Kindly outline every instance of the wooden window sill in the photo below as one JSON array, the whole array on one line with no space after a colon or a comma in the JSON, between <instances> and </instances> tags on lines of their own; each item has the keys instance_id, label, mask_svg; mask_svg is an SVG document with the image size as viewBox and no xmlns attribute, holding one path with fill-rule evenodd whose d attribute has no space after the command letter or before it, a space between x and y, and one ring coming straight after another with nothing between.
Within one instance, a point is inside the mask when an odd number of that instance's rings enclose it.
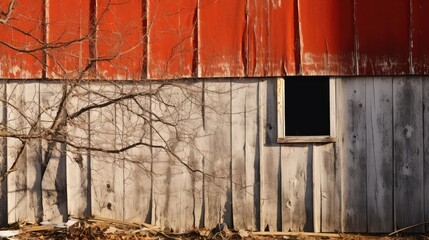
<instances>
[{"instance_id":1,"label":"wooden window sill","mask_svg":"<svg viewBox=\"0 0 429 240\"><path fill-rule=\"evenodd\" d=\"M277 139L277 143L322 143L334 143L336 142L336 138L335 137L327 136L288 136L280 138Z\"/></svg>"}]
</instances>

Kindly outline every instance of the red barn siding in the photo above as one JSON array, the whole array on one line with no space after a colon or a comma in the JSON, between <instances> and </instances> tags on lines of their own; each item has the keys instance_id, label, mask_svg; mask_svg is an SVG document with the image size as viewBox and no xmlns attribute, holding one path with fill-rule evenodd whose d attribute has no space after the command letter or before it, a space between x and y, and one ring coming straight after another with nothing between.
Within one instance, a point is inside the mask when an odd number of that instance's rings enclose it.
<instances>
[{"instance_id":1,"label":"red barn siding","mask_svg":"<svg viewBox=\"0 0 429 240\"><path fill-rule=\"evenodd\" d=\"M305 75L317 75L321 74L332 75L356 75L354 59L355 55L353 13L354 4L353 0L339 0L323 1L299 0L301 39L302 44L301 46L302 52L301 56L302 72Z\"/></svg>"},{"instance_id":2,"label":"red barn siding","mask_svg":"<svg viewBox=\"0 0 429 240\"><path fill-rule=\"evenodd\" d=\"M246 40L247 39L246 32L246 0L200 0L199 9L199 63L201 77L238 77L245 76L246 52L247 51Z\"/></svg>"},{"instance_id":3,"label":"red barn siding","mask_svg":"<svg viewBox=\"0 0 429 240\"><path fill-rule=\"evenodd\" d=\"M97 63L97 67L98 77L102 79L141 79L143 71L143 44L143 4L141 0L112 0L108 6L108 1L97 0L97 13L96 17L99 22L97 33L97 57L102 60Z\"/></svg>"},{"instance_id":4,"label":"red barn siding","mask_svg":"<svg viewBox=\"0 0 429 240\"><path fill-rule=\"evenodd\" d=\"M429 40L428 21L425 16L429 8L426 0L377 0L335 0L329 1L307 0L286 0L270 1L248 0L164 0L112 0L108 6L108 1L95 0L78 2L67 0L63 1L50 1L47 7L47 40L51 47L47 52L47 70L44 65L44 53L39 50L30 54L14 51L4 45L0 45L1 76L5 78L41 78L45 69L49 78L75 78L86 65L90 57L97 57L97 77L101 79L153 79L201 77L252 77L298 75L386 75L427 74L429 70L429 49L426 45ZM22 49L40 49L44 40L43 1L18 0L12 18L7 24L0 24L2 41ZM87 36L91 23L97 24L96 39L87 39L73 43L69 41ZM8 1L3 1L0 5L1 9L7 9ZM25 31L12 30L9 23ZM88 5L92 2L97 4L92 10ZM66 43L61 47L56 49L55 44ZM89 20L95 14L95 21Z\"/></svg>"},{"instance_id":5,"label":"red barn siding","mask_svg":"<svg viewBox=\"0 0 429 240\"><path fill-rule=\"evenodd\" d=\"M194 49L194 30L196 27L194 21L196 17L197 0L151 0L148 6L148 30L149 35L148 42L148 63L149 77L153 79L161 79L183 77L191 77L193 73L193 68L192 70L194 55L198 53Z\"/></svg>"},{"instance_id":6,"label":"red barn siding","mask_svg":"<svg viewBox=\"0 0 429 240\"><path fill-rule=\"evenodd\" d=\"M42 51L38 50L42 47L41 42L43 42L43 31L42 27L43 11L43 0L20 0L15 3L14 9L7 24L0 24L0 41L9 45L0 44L0 78L19 78L42 78L43 60ZM0 8L4 10L8 10L9 1L2 1L0 4ZM27 53L14 50L11 48L16 48L27 51Z\"/></svg>"},{"instance_id":7,"label":"red barn siding","mask_svg":"<svg viewBox=\"0 0 429 240\"><path fill-rule=\"evenodd\" d=\"M380 0L376 1L372 0L356 0L355 12L356 16L356 30L358 38L358 55L359 75L400 75L409 73L409 41L410 13L410 0Z\"/></svg>"},{"instance_id":8,"label":"red barn siding","mask_svg":"<svg viewBox=\"0 0 429 240\"><path fill-rule=\"evenodd\" d=\"M63 0L61 1L50 1L49 6L49 11L47 15L47 40L50 44L55 45L64 43L65 47L54 48L48 52L47 59L47 76L50 78L68 79L73 78L78 78L80 74L85 68L89 62L89 14L90 12L89 1L85 0Z\"/></svg>"}]
</instances>

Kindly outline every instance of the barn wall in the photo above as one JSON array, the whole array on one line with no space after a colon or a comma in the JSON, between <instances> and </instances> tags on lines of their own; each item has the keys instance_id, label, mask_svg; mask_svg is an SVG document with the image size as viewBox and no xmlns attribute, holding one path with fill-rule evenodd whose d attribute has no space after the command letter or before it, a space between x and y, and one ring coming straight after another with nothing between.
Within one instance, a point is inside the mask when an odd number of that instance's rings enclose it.
<instances>
[{"instance_id":1,"label":"barn wall","mask_svg":"<svg viewBox=\"0 0 429 240\"><path fill-rule=\"evenodd\" d=\"M129 221L146 222L182 231L196 227L214 227L217 222L224 222L234 228L272 231L371 232L387 232L428 220L429 193L427 181L428 146L429 86L427 77L378 77L374 78L340 78L336 79L337 142L326 144L277 144L276 79L249 79L245 81L230 79L206 80L179 83L180 87L166 87L157 99L142 96L95 108L70 120L64 132L72 144L49 143L48 139L35 139L3 138L0 171L4 174L16 159L20 159L0 188L0 224L22 220L66 221L68 215L81 217L92 214ZM3 100L2 127L22 133L30 132L36 133L35 123L50 127L58 110L63 82L27 81L1 81L0 92ZM116 98L125 92L132 93L148 91L164 83L124 82L117 84L102 82L85 82L70 94L66 109L68 114ZM118 149L136 141L145 143L125 151L107 153L96 149ZM171 153L144 144L160 145L166 142ZM179 124L174 126L162 123L170 120ZM75 149L76 145L85 146L93 149ZM422 225L412 230L421 232L425 230ZM156 132L150 130L151 125L155 126Z\"/></svg>"}]
</instances>

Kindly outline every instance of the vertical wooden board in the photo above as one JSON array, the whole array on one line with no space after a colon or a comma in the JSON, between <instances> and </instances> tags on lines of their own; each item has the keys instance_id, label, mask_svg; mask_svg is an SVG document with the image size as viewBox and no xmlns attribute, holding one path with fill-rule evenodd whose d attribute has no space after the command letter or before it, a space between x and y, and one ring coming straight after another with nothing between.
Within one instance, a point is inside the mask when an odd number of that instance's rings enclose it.
<instances>
[{"instance_id":1,"label":"vertical wooden board","mask_svg":"<svg viewBox=\"0 0 429 240\"><path fill-rule=\"evenodd\" d=\"M393 154L394 158L394 210L395 228L398 229L418 223L424 222L424 217L423 194L424 190L423 183L424 176L423 175L423 147L422 98L422 78L409 78L403 77L393 79L393 112L394 140L393 144L394 150ZM413 232L422 232L424 229L423 225L412 229Z\"/></svg>"},{"instance_id":2,"label":"vertical wooden board","mask_svg":"<svg viewBox=\"0 0 429 240\"><path fill-rule=\"evenodd\" d=\"M360 0L355 2L356 31L357 35L356 43L358 47L358 75L382 75L409 74L409 51L410 3L406 0L391 1L387 0L374 1L370 0Z\"/></svg>"},{"instance_id":3,"label":"vertical wooden board","mask_svg":"<svg viewBox=\"0 0 429 240\"><path fill-rule=\"evenodd\" d=\"M235 77L244 76L247 63L246 54L247 50L246 25L246 0L240 0L232 1L228 0L199 0L199 59L200 77Z\"/></svg>"},{"instance_id":4,"label":"vertical wooden board","mask_svg":"<svg viewBox=\"0 0 429 240\"><path fill-rule=\"evenodd\" d=\"M194 200L193 175L198 173L192 173L193 163L190 161L192 157L191 149L194 145L194 131L202 125L199 106L194 101L192 94L194 94L193 84L185 82L181 82L172 86L153 85L161 88L158 98L152 99L152 112L154 113L153 126L153 135L154 145L158 145L165 146L165 149L154 149L153 172L154 170L154 203L154 216L155 220L154 224L168 227L175 231L181 232L194 227Z\"/></svg>"},{"instance_id":5,"label":"vertical wooden board","mask_svg":"<svg viewBox=\"0 0 429 240\"><path fill-rule=\"evenodd\" d=\"M280 166L280 147L277 143L277 125L276 118L277 114L276 107L277 103L276 94L276 81L273 79L259 81L259 103L258 107L259 111L260 135L259 134L260 168L260 230L265 231L281 231L281 223L280 188L280 175L281 171Z\"/></svg>"},{"instance_id":6,"label":"vertical wooden board","mask_svg":"<svg viewBox=\"0 0 429 240\"><path fill-rule=\"evenodd\" d=\"M49 78L64 79L74 79L79 78L82 73L89 63L89 25L90 11L89 1L79 0L80 1L66 0L64 1L49 1L47 19L47 41L54 47L48 51L47 60L47 75Z\"/></svg>"},{"instance_id":7,"label":"vertical wooden board","mask_svg":"<svg viewBox=\"0 0 429 240\"><path fill-rule=\"evenodd\" d=\"M429 49L426 43L429 42L429 19L427 18L427 14L429 10L429 2L425 0L414 0L410 1L412 14L411 19L411 25L410 30L412 33L410 41L412 41L412 48L411 52L412 56L411 63L411 74L423 75L429 73Z\"/></svg>"},{"instance_id":8,"label":"vertical wooden board","mask_svg":"<svg viewBox=\"0 0 429 240\"><path fill-rule=\"evenodd\" d=\"M248 229L253 230L257 229L256 222L257 216L255 202L255 188L258 187L255 183L255 165L258 161L257 142L258 133L257 118L257 91L258 81L253 81L248 83L240 82L232 82L232 87L231 91L232 95L231 125L232 137L231 141L232 155L232 191L233 221L235 229Z\"/></svg>"},{"instance_id":9,"label":"vertical wooden board","mask_svg":"<svg viewBox=\"0 0 429 240\"><path fill-rule=\"evenodd\" d=\"M393 105L392 88L392 78L388 77L381 78L365 78L366 92L366 105L367 155L367 198L368 232L389 232L393 231L393 170L393 133L392 129L393 117L392 109Z\"/></svg>"},{"instance_id":10,"label":"vertical wooden board","mask_svg":"<svg viewBox=\"0 0 429 240\"><path fill-rule=\"evenodd\" d=\"M299 1L299 23L295 24L300 24L301 44L302 49L301 54L302 73L305 75L355 75L356 70L354 60L355 54L353 16L354 3L353 0L315 1L307 0Z\"/></svg>"},{"instance_id":11,"label":"vertical wooden board","mask_svg":"<svg viewBox=\"0 0 429 240\"><path fill-rule=\"evenodd\" d=\"M117 98L117 86L111 82L95 82L90 84L90 98L91 106L102 106L91 109L90 114L90 151L91 163L90 167L91 171L91 206L92 214L122 220L123 218L123 199L124 195L123 188L123 161L117 156L115 152L118 148L118 140L116 134L116 115L117 107L115 99Z\"/></svg>"},{"instance_id":12,"label":"vertical wooden board","mask_svg":"<svg viewBox=\"0 0 429 240\"><path fill-rule=\"evenodd\" d=\"M7 201L8 197L7 186L7 179L3 179L3 180L0 184L0 227L6 227L8 223L8 205ZM0 81L0 123L1 121L0 127L1 131L6 130L7 123L6 100L7 95L6 94L6 81ZM4 138L0 138L0 173L3 177L7 170L7 138L3 137Z\"/></svg>"},{"instance_id":13,"label":"vertical wooden board","mask_svg":"<svg viewBox=\"0 0 429 240\"><path fill-rule=\"evenodd\" d=\"M291 232L289 231L298 232L304 231L313 232L313 174L312 163L313 161L312 146L301 146L296 145L292 146L281 146L281 202L282 224L282 231Z\"/></svg>"},{"instance_id":14,"label":"vertical wooden board","mask_svg":"<svg viewBox=\"0 0 429 240\"><path fill-rule=\"evenodd\" d=\"M423 112L424 110L423 117L423 124L424 122L423 131L423 137L424 137L423 141L424 153L423 151L424 157L424 183L423 181L424 187L424 205L425 221L429 221L429 133L429 78L424 76L422 80L423 90ZM429 230L429 226L427 225L425 229L427 233Z\"/></svg>"},{"instance_id":15,"label":"vertical wooden board","mask_svg":"<svg viewBox=\"0 0 429 240\"><path fill-rule=\"evenodd\" d=\"M39 49L43 45L38 41L42 41L43 31L42 26L43 0L22 0L20 1L14 1L13 10L8 21L4 24L0 24L0 55L0 77L7 79L34 78L41 78L43 66L42 61L43 51L36 51L28 53L18 50L34 50ZM0 6L0 10L7 12L10 1L1 1Z\"/></svg>"},{"instance_id":16,"label":"vertical wooden board","mask_svg":"<svg viewBox=\"0 0 429 240\"><path fill-rule=\"evenodd\" d=\"M318 196L314 195L314 199L318 198L320 203L319 205L320 209L313 209L320 212L320 219L315 219L319 222L320 232L339 232L341 228L340 224L341 214L340 193L341 195L341 177L339 169L339 161L336 156L334 144L325 144L323 145L315 145L313 148L313 162L314 176L319 175L320 178L315 179L314 183L319 185L320 191ZM318 173L314 172L318 169Z\"/></svg>"},{"instance_id":17,"label":"vertical wooden board","mask_svg":"<svg viewBox=\"0 0 429 240\"><path fill-rule=\"evenodd\" d=\"M191 77L193 73L193 57L197 52L193 45L195 34L197 7L197 0L170 0L164 1L157 0L149 2L148 7L148 54L148 62L149 78L154 79L168 79L182 77Z\"/></svg>"},{"instance_id":18,"label":"vertical wooden board","mask_svg":"<svg viewBox=\"0 0 429 240\"><path fill-rule=\"evenodd\" d=\"M42 173L42 180L43 214L43 220L55 223L65 222L68 220L67 197L66 164L65 144L55 141L42 139L41 149ZM63 82L46 82L40 83L40 125L43 130L53 133L57 132L59 133L52 136L59 138L64 126L55 121L59 116L65 114L61 110L61 106L62 97L65 91Z\"/></svg>"},{"instance_id":19,"label":"vertical wooden board","mask_svg":"<svg viewBox=\"0 0 429 240\"><path fill-rule=\"evenodd\" d=\"M145 222L150 223L151 219L150 212L152 183L151 166L152 162L150 145L151 141L150 116L150 101L149 97L137 96L136 97L122 101L117 112L117 124L120 129L118 134L119 146L123 148L136 144L140 144L120 154L120 156L124 161L124 220L132 222ZM149 86L138 83L133 83L129 82L122 85L121 94L125 96L144 94L149 92Z\"/></svg>"},{"instance_id":20,"label":"vertical wooden board","mask_svg":"<svg viewBox=\"0 0 429 240\"><path fill-rule=\"evenodd\" d=\"M27 219L30 221L38 221L42 220L43 216L42 191L41 155L40 148L41 139L28 139L26 142L26 154L27 170L26 174L27 180ZM29 134L37 134L41 132L37 128L41 126L39 117L40 113L40 105L39 82L27 82L25 85L25 89L22 93L25 97L25 109L24 111L26 124L28 124L26 132Z\"/></svg>"},{"instance_id":21,"label":"vertical wooden board","mask_svg":"<svg viewBox=\"0 0 429 240\"><path fill-rule=\"evenodd\" d=\"M97 58L104 60L97 63L98 77L111 80L137 80L142 78L144 41L143 43L143 17L144 7L143 1L137 0L130 0L126 1L116 0L110 1L97 1L97 19L98 23L97 30Z\"/></svg>"},{"instance_id":22,"label":"vertical wooden board","mask_svg":"<svg viewBox=\"0 0 429 240\"><path fill-rule=\"evenodd\" d=\"M69 97L67 98L66 109L68 115L66 131L67 140L68 144L66 144L66 161L67 203L68 215L75 217L87 217L91 215L90 168L90 158L88 148L90 147L89 142L90 137L89 132L90 119L89 118L89 110L77 115L79 111L84 109L90 105L89 90L89 83L83 83L72 88L72 85L68 85Z\"/></svg>"},{"instance_id":23,"label":"vertical wooden board","mask_svg":"<svg viewBox=\"0 0 429 240\"><path fill-rule=\"evenodd\" d=\"M367 231L367 201L366 197L367 193L366 175L367 171L366 154L366 142L365 85L360 78L348 78L343 80L338 90L340 92L337 101L340 105L338 113L338 126L341 130L339 133L339 141L340 155L342 163L341 169L342 175L342 230L346 232L363 232Z\"/></svg>"},{"instance_id":24,"label":"vertical wooden board","mask_svg":"<svg viewBox=\"0 0 429 240\"><path fill-rule=\"evenodd\" d=\"M18 138L7 138L7 163L8 169L14 169L15 171L9 174L7 179L8 205L8 222L11 223L21 220L25 220L27 217L27 197L26 193L27 187L27 173L26 150L25 144L23 144ZM25 134L27 129L26 128L25 116L22 111L25 107L25 97L23 94L25 90L25 84L22 82L7 82L7 127L9 132L16 134Z\"/></svg>"},{"instance_id":25,"label":"vertical wooden board","mask_svg":"<svg viewBox=\"0 0 429 240\"><path fill-rule=\"evenodd\" d=\"M208 228L213 228L218 223L225 223L230 229L232 226L232 215L231 174L230 170L231 166L231 121L230 109L231 100L230 81L209 81L207 80L203 89L204 93L204 133L205 137L202 152L204 155L204 202L205 206L204 221L204 226Z\"/></svg>"}]
</instances>

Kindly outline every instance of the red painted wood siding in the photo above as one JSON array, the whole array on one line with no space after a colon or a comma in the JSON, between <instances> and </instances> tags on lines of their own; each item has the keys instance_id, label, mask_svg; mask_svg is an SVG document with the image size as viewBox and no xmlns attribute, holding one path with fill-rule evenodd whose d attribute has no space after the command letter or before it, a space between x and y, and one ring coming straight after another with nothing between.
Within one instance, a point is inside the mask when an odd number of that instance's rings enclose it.
<instances>
[{"instance_id":1,"label":"red painted wood siding","mask_svg":"<svg viewBox=\"0 0 429 240\"><path fill-rule=\"evenodd\" d=\"M0 24L0 77L12 79L42 78L46 71L46 78L77 78L93 59L94 66L82 78L115 79L162 79L204 77L253 77L299 75L333 75L338 76L427 74L429 70L429 21L426 16L429 11L429 3L425 0L332 0L328 1L312 0L274 0L270 1L252 0L114 0L91 0L65 1L21 0L16 3L11 19L5 24ZM9 1L1 1L0 8L7 11ZM49 47L44 53L41 49L46 39ZM91 24L97 26L92 35ZM24 51L15 51L14 47Z\"/></svg>"}]
</instances>

